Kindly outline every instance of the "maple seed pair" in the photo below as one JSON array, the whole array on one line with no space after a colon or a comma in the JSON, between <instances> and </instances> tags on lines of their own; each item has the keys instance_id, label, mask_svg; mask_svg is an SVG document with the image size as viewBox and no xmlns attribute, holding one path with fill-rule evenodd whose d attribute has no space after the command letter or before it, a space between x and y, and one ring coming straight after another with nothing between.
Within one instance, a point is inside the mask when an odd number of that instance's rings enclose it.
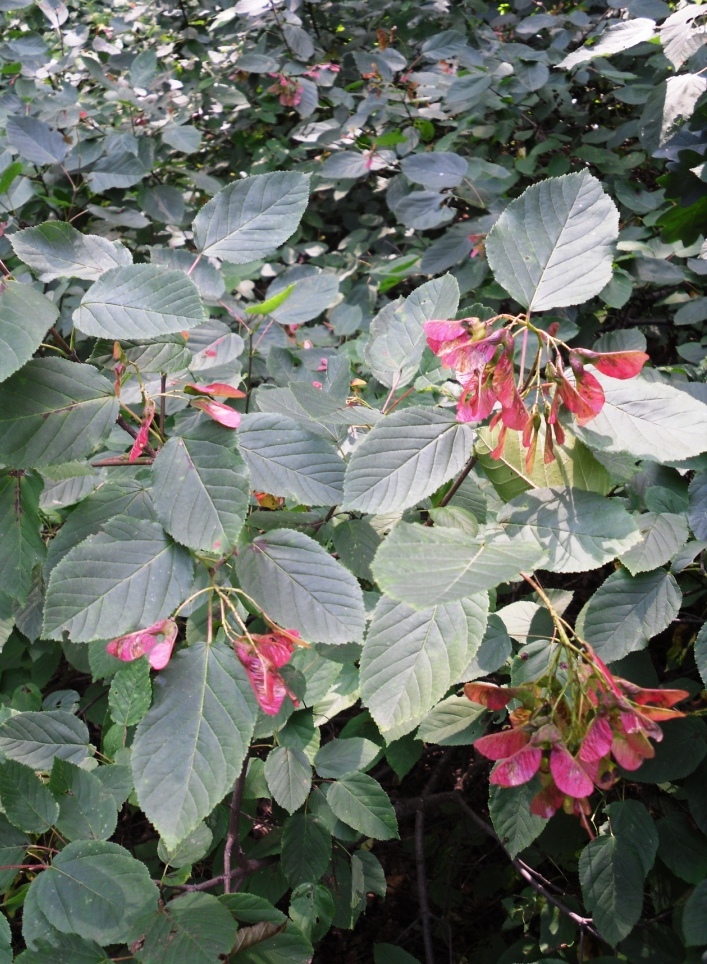
<instances>
[{"instance_id":1,"label":"maple seed pair","mask_svg":"<svg viewBox=\"0 0 707 964\"><path fill-rule=\"evenodd\" d=\"M595 376L584 367L589 362L600 372L612 378L627 379L639 374L648 357L643 351L594 352L588 349L570 348L556 337L558 325L552 325L547 332L532 325L524 317L500 316L485 322L475 317L454 321L431 320L423 324L429 346L445 367L452 369L462 389L457 405L457 419L462 422L480 422L494 412L490 427L501 426L497 445L490 456L498 459L503 451L507 430L522 432L522 444L527 449L526 470L532 470L539 433L543 420L546 424L544 459L546 464L555 460L553 441L562 446L565 433L557 420L561 404L574 415L579 425L583 425L600 413L605 401L604 391ZM528 373L524 367L516 381L514 328L523 332L524 339L532 332L538 340L536 360ZM562 351L567 353L572 380L566 375ZM510 323L494 330L494 325L502 318Z\"/></svg>"},{"instance_id":2,"label":"maple seed pair","mask_svg":"<svg viewBox=\"0 0 707 964\"><path fill-rule=\"evenodd\" d=\"M267 715L277 715L287 695L297 707L299 702L296 696L288 687L279 671L291 659L299 634L294 630L276 630L267 634L252 634L238 638L234 646L236 654L243 666L260 707ZM146 655L151 669L163 670L170 660L178 631L177 623L172 619L164 619L147 628L118 637L107 644L106 650L110 655L129 663Z\"/></svg>"},{"instance_id":3,"label":"maple seed pair","mask_svg":"<svg viewBox=\"0 0 707 964\"><path fill-rule=\"evenodd\" d=\"M547 819L560 808L584 818L592 811L588 799L595 788L608 790L620 778L616 766L631 771L656 754L651 741L661 742L663 734L658 722L685 716L673 706L689 697L688 691L674 689L645 689L613 675L588 646L587 658L579 662L558 697L554 679L550 677L519 687L504 687L480 681L467 683L463 691L471 701L492 710L501 710L514 700L520 704L509 713L510 728L479 738L474 744L479 753L496 762L489 779L492 784L503 787L514 787L526 784L538 774L541 788L531 801L530 812Z\"/></svg>"}]
</instances>

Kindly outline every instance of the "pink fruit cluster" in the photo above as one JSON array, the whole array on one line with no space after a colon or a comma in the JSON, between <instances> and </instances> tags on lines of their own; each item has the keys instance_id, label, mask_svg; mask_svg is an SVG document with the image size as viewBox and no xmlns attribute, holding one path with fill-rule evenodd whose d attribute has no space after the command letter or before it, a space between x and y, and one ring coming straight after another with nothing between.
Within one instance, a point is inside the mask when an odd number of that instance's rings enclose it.
<instances>
[{"instance_id":1,"label":"pink fruit cluster","mask_svg":"<svg viewBox=\"0 0 707 964\"><path fill-rule=\"evenodd\" d=\"M267 715L277 715L287 695L297 707L299 703L297 697L288 687L279 671L290 660L295 648L292 637L298 638L299 634L295 630L276 631L266 634L255 634L239 638L235 645L236 654L243 665L259 705Z\"/></svg>"},{"instance_id":2,"label":"pink fruit cluster","mask_svg":"<svg viewBox=\"0 0 707 964\"><path fill-rule=\"evenodd\" d=\"M494 329L498 317L485 322L472 317L456 321L432 320L423 324L429 346L445 367L453 369L462 388L457 407L458 420L464 422L482 421L498 408L491 421L491 427L501 424L498 444L491 457L500 458L508 429L521 432L523 445L527 449L526 468L532 470L541 422L546 421L544 460L546 464L554 460L553 433L556 444L563 444L565 437L557 416L561 405L573 414L581 426L601 412L605 399L601 383L584 367L587 362L604 374L614 378L627 379L638 375L649 357L642 351L622 351L602 353L580 348L571 349L557 339L552 328L547 332L513 318L510 325ZM517 379L514 360L516 335L511 330L519 324L527 335L531 329L539 343L536 361L528 374L523 370ZM567 377L562 352L568 353L568 365L573 375L572 380Z\"/></svg>"},{"instance_id":3,"label":"pink fruit cluster","mask_svg":"<svg viewBox=\"0 0 707 964\"><path fill-rule=\"evenodd\" d=\"M479 752L496 763L491 773L490 782L501 787L512 787L525 784L538 774L541 787L529 806L533 814L547 819L560 808L584 818L591 812L589 798L595 788L607 790L620 778L617 765L628 771L637 770L643 762L656 754L652 741L660 742L663 734L658 722L684 716L684 712L671 708L689 696L687 691L676 689L646 689L613 675L591 650L589 657L581 661L570 683L560 688L555 680L549 678L522 686L507 687L485 682L468 682L463 691L471 701L493 710L503 709L513 700L519 705L509 713L510 728L479 738L474 745Z\"/></svg>"}]
</instances>

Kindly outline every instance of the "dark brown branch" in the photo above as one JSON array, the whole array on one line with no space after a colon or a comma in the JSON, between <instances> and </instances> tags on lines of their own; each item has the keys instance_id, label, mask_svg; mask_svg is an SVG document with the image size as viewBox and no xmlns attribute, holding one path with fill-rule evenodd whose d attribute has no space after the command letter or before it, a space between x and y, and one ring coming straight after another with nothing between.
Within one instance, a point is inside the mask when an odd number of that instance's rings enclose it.
<instances>
[{"instance_id":1,"label":"dark brown branch","mask_svg":"<svg viewBox=\"0 0 707 964\"><path fill-rule=\"evenodd\" d=\"M165 435L166 403L166 386L167 378L166 374L161 374L160 395L160 406L158 420L158 424L159 432L163 439Z\"/></svg>"},{"instance_id":2,"label":"dark brown branch","mask_svg":"<svg viewBox=\"0 0 707 964\"><path fill-rule=\"evenodd\" d=\"M469 460L464 467L455 481L442 498L437 508L442 508L448 504L466 479L478 461L478 457L474 455ZM425 523L427 527L432 524L432 520L428 519Z\"/></svg>"},{"instance_id":3,"label":"dark brown branch","mask_svg":"<svg viewBox=\"0 0 707 964\"><path fill-rule=\"evenodd\" d=\"M231 875L232 871L231 860L235 847L237 867L242 867L244 856L240 843L240 817L243 795L248 763L248 756L246 755L241 771L235 782L230 807L228 828L224 850L223 865L224 893L230 893Z\"/></svg>"},{"instance_id":4,"label":"dark brown branch","mask_svg":"<svg viewBox=\"0 0 707 964\"><path fill-rule=\"evenodd\" d=\"M585 918L571 910L568 906L554 895L541 883L533 869L518 858L511 858L511 862L521 877L539 894L577 925L581 932L588 932L597 940L606 945L606 941L593 925L591 918ZM457 794L456 799L457 803L476 825L490 837L502 846L502 842L491 825L489 824L468 805L461 795Z\"/></svg>"},{"instance_id":5,"label":"dark brown branch","mask_svg":"<svg viewBox=\"0 0 707 964\"><path fill-rule=\"evenodd\" d=\"M63 338L53 326L49 331L49 332L59 346L67 355L70 360L80 363L81 359L77 354Z\"/></svg>"},{"instance_id":6,"label":"dark brown branch","mask_svg":"<svg viewBox=\"0 0 707 964\"><path fill-rule=\"evenodd\" d=\"M138 467L142 465L149 465L153 463L154 458L150 457L136 459L129 463L126 456L122 456L93 461L90 464L94 467L125 466L130 467Z\"/></svg>"},{"instance_id":7,"label":"dark brown branch","mask_svg":"<svg viewBox=\"0 0 707 964\"><path fill-rule=\"evenodd\" d=\"M235 891L239 887L241 882L252 873L275 862L278 857L271 856L260 859L251 859L244 861L243 866L230 871L230 882L237 884ZM163 881L156 881L160 886L184 892L197 892L210 890L225 884L225 875L222 874L197 884L186 884L182 885L167 883Z\"/></svg>"},{"instance_id":8,"label":"dark brown branch","mask_svg":"<svg viewBox=\"0 0 707 964\"><path fill-rule=\"evenodd\" d=\"M133 439L137 439L138 435L138 431L132 427L122 415L117 416L116 423L128 433ZM144 450L148 456L155 457L157 453L148 443L145 443Z\"/></svg>"}]
</instances>

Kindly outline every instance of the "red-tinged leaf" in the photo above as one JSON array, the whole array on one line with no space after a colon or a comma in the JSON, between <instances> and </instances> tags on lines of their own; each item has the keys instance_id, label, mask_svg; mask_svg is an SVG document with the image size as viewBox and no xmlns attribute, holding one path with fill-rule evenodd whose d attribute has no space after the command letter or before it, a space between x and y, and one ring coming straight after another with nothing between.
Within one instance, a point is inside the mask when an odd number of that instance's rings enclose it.
<instances>
[{"instance_id":1,"label":"red-tinged leaf","mask_svg":"<svg viewBox=\"0 0 707 964\"><path fill-rule=\"evenodd\" d=\"M557 389L565 406L577 417L578 424L584 425L598 414L604 405L605 397L601 386L595 377L578 365L575 374L575 385L570 384L564 376L558 384Z\"/></svg>"},{"instance_id":2,"label":"red-tinged leaf","mask_svg":"<svg viewBox=\"0 0 707 964\"><path fill-rule=\"evenodd\" d=\"M563 806L565 795L553 784L551 783L532 798L530 805L530 812L536 816L548 819L554 815L556 811Z\"/></svg>"},{"instance_id":3,"label":"red-tinged leaf","mask_svg":"<svg viewBox=\"0 0 707 964\"><path fill-rule=\"evenodd\" d=\"M164 669L170 659L178 631L176 623L171 619L165 619L147 628L116 638L106 645L107 652L123 661L133 661L146 654L151 667L156 670Z\"/></svg>"},{"instance_id":4,"label":"red-tinged leaf","mask_svg":"<svg viewBox=\"0 0 707 964\"><path fill-rule=\"evenodd\" d=\"M638 769L645 759L653 758L654 754L653 748L648 744L649 753L643 752L639 752L629 744L628 739L622 734L615 734L612 744L611 752L617 763L626 770L631 771Z\"/></svg>"},{"instance_id":5,"label":"red-tinged leaf","mask_svg":"<svg viewBox=\"0 0 707 964\"><path fill-rule=\"evenodd\" d=\"M224 398L246 398L246 393L226 383L215 382L209 384L189 383L185 384L183 388L184 392L191 395L206 395Z\"/></svg>"},{"instance_id":6,"label":"red-tinged leaf","mask_svg":"<svg viewBox=\"0 0 707 964\"><path fill-rule=\"evenodd\" d=\"M669 708L691 696L688 691L677 689L647 689L617 677L617 682L631 702L644 706L648 704L661 708Z\"/></svg>"},{"instance_id":7,"label":"red-tinged leaf","mask_svg":"<svg viewBox=\"0 0 707 964\"><path fill-rule=\"evenodd\" d=\"M278 670L290 660L295 647L293 642L286 636L276 632L268 634L252 634L249 640L244 640L236 645L236 654L244 667L260 707L267 715L277 715L286 695L298 706L298 699L288 688ZM288 635L298 635L288 630Z\"/></svg>"},{"instance_id":8,"label":"red-tinged leaf","mask_svg":"<svg viewBox=\"0 0 707 964\"><path fill-rule=\"evenodd\" d=\"M502 421L507 428L522 431L526 426L529 416L524 403L518 391L515 380L515 370L512 357L513 342L511 338L508 352L504 351L494 368L492 383L494 391L502 408Z\"/></svg>"},{"instance_id":9,"label":"red-tinged leaf","mask_svg":"<svg viewBox=\"0 0 707 964\"><path fill-rule=\"evenodd\" d=\"M226 404L202 398L196 398L191 401L192 406L203 411L218 423L228 428L235 429L240 425L241 418L241 414L227 405Z\"/></svg>"},{"instance_id":10,"label":"red-tinged leaf","mask_svg":"<svg viewBox=\"0 0 707 964\"><path fill-rule=\"evenodd\" d=\"M521 785L529 781L538 771L542 758L542 751L538 748L528 745L511 757L497 764L490 775L490 782L496 785L508 787Z\"/></svg>"},{"instance_id":11,"label":"red-tinged leaf","mask_svg":"<svg viewBox=\"0 0 707 964\"><path fill-rule=\"evenodd\" d=\"M490 377L484 378L483 370L466 375L460 375L458 379L464 389L459 401L457 409L457 419L461 422L471 422L480 421L490 415L496 403L496 397L493 390Z\"/></svg>"},{"instance_id":12,"label":"red-tinged leaf","mask_svg":"<svg viewBox=\"0 0 707 964\"><path fill-rule=\"evenodd\" d=\"M505 707L518 693L517 689L500 687L491 683L475 681L464 684L464 692L468 699L491 710L499 710Z\"/></svg>"},{"instance_id":13,"label":"red-tinged leaf","mask_svg":"<svg viewBox=\"0 0 707 964\"><path fill-rule=\"evenodd\" d=\"M686 717L687 713L679 710L661 707L643 706L640 711L640 715L645 725L646 721L651 723ZM652 733L648 734L653 738L658 738Z\"/></svg>"},{"instance_id":14,"label":"red-tinged leaf","mask_svg":"<svg viewBox=\"0 0 707 964\"><path fill-rule=\"evenodd\" d=\"M524 730L510 729L484 736L475 741L475 749L488 758L495 761L501 760L511 756L523 748L529 741L530 737Z\"/></svg>"},{"instance_id":15,"label":"red-tinged leaf","mask_svg":"<svg viewBox=\"0 0 707 964\"><path fill-rule=\"evenodd\" d=\"M154 418L156 407L154 401L150 399L145 404L141 421L141 425L128 457L129 464L135 462L141 455L148 443L149 437L149 430Z\"/></svg>"},{"instance_id":16,"label":"red-tinged leaf","mask_svg":"<svg viewBox=\"0 0 707 964\"><path fill-rule=\"evenodd\" d=\"M550 754L550 769L557 788L567 795L576 798L586 797L592 793L594 786L590 777L579 761L574 758L563 744L555 744L552 748Z\"/></svg>"},{"instance_id":17,"label":"red-tinged leaf","mask_svg":"<svg viewBox=\"0 0 707 964\"><path fill-rule=\"evenodd\" d=\"M584 349L575 349L573 353L586 359L605 375L618 379L628 379L638 375L649 358L647 354L641 351L623 351L608 353L599 353Z\"/></svg>"},{"instance_id":18,"label":"red-tinged leaf","mask_svg":"<svg viewBox=\"0 0 707 964\"><path fill-rule=\"evenodd\" d=\"M613 735L609 721L602 715L593 720L583 740L578 756L584 762L598 761L607 755L611 750Z\"/></svg>"},{"instance_id":19,"label":"red-tinged leaf","mask_svg":"<svg viewBox=\"0 0 707 964\"><path fill-rule=\"evenodd\" d=\"M663 733L660 727L641 710L624 709L620 714L621 727L625 733L629 735L638 734L659 742L663 739Z\"/></svg>"},{"instance_id":20,"label":"red-tinged leaf","mask_svg":"<svg viewBox=\"0 0 707 964\"><path fill-rule=\"evenodd\" d=\"M431 320L422 324L425 332L430 349L437 355L444 344L448 344L460 338L464 338L468 341L469 336L467 331L462 323L458 321L449 321Z\"/></svg>"}]
</instances>

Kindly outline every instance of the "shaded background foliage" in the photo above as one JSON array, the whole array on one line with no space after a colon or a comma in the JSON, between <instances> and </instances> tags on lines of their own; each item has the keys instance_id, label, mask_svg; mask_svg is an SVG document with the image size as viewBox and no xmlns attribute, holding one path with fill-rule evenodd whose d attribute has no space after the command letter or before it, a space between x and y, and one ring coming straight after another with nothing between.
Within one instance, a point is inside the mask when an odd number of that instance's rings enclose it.
<instances>
[{"instance_id":1,"label":"shaded background foliage","mask_svg":"<svg viewBox=\"0 0 707 964\"><path fill-rule=\"evenodd\" d=\"M333 958L400 964L413 960L697 962L707 946L705 727L699 715L707 662L703 555L707 542L705 339L705 52L701 6L632 0L627 5L435 2L70 3L0 0L1 154L0 430L0 637L0 848L3 895L0 959L21 961L300 962ZM554 645L548 606L517 577L538 566L550 600L618 674L644 686L678 685L690 691L694 716L667 722L655 757L595 801L592 843L574 816L542 820L527 811L536 786L489 789L487 764L472 748L489 724L503 721L461 695L461 682L488 676L519 684L544 673ZM457 386L426 345L421 322L526 309L538 297L534 322L578 348L648 351L653 364L635 382L608 384L605 410L582 428L572 425L556 462L528 468L516 433L495 460L496 434L455 421ZM532 184L544 183L550 200L579 172L606 214L607 252L582 255L612 278L587 294L565 279L559 299L534 285L524 302L518 257L504 265L485 248L524 239L499 218ZM281 670L290 698L274 718L259 711L245 670L228 643L235 634L269 632L264 616L308 641ZM179 651L152 679L147 659L124 663L106 652L106 641L165 620L178 609ZM231 401L206 388L217 383L247 389L248 399ZM531 245L541 228L528 209L521 220ZM457 587L474 551L485 555Z\"/></svg>"}]
</instances>

